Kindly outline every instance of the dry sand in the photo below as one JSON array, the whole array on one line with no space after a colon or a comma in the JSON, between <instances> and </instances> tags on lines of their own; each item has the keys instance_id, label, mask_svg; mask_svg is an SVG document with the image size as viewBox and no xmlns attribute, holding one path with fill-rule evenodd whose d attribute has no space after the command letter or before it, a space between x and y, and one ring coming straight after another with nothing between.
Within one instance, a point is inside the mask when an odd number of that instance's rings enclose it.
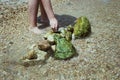
<instances>
[{"instance_id":1,"label":"dry sand","mask_svg":"<svg viewBox=\"0 0 120 80\"><path fill-rule=\"evenodd\" d=\"M21 64L20 59L22 56L28 52L28 47L42 40L43 34L39 35L36 35L28 31L28 27L29 25L28 21L27 4L17 5L11 5L3 3L0 3L0 57L0 80L120 80L120 0L52 0L52 4L57 18L59 21L60 26L63 27L72 24L75 20L77 18L81 16L85 16L90 20L92 29L92 33L89 37L82 39L78 39L74 41L74 46L75 46L77 50L79 55L78 56L66 61L62 60L54 60L54 58L53 57L49 57L47 61L45 62L34 64L35 65L24 66ZM49 25L48 27L42 28L41 29L46 32L50 30L50 29ZM40 23L37 24L40 25Z\"/></svg>"}]
</instances>

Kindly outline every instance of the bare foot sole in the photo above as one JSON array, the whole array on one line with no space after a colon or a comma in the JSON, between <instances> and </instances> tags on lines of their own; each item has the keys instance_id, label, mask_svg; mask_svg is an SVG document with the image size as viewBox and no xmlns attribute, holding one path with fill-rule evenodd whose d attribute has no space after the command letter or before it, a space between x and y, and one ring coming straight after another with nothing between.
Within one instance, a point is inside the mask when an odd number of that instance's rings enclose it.
<instances>
[{"instance_id":1,"label":"bare foot sole","mask_svg":"<svg viewBox=\"0 0 120 80\"><path fill-rule=\"evenodd\" d=\"M40 34L44 33L44 31L39 29L38 27L29 27L29 31L30 31L36 34Z\"/></svg>"}]
</instances>

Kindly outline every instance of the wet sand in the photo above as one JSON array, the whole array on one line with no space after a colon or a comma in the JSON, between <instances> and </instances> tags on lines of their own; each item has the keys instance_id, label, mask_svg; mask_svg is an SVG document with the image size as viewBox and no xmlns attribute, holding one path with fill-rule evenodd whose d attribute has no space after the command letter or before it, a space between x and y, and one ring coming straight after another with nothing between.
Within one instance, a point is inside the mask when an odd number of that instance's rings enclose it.
<instances>
[{"instance_id":1,"label":"wet sand","mask_svg":"<svg viewBox=\"0 0 120 80\"><path fill-rule=\"evenodd\" d=\"M36 64L26 66L22 64L21 65L20 58L28 52L28 47L32 46L31 45L43 40L43 37L44 33L39 35L34 34L28 30L29 23L28 22L27 3L16 5L15 6L7 4L7 5L0 3L0 27L1 25L0 32L0 80L119 80L120 78L120 43L119 45L120 39L120 4L120 0L52 0L53 9L54 9L56 16L59 21L59 23L60 27L64 27L73 23L76 19L77 18L81 16L85 16L90 20L92 29L92 33L89 37L82 39L78 39L73 42L74 45L77 50L78 54L78 56L74 57L69 60L66 61L62 60L54 60L54 58L50 56L47 61L43 62L36 62ZM42 31L47 32L51 29L50 28L49 26L44 26L40 28ZM42 25L38 21L38 26ZM41 18L39 18L40 12L38 15L38 20Z\"/></svg>"}]
</instances>

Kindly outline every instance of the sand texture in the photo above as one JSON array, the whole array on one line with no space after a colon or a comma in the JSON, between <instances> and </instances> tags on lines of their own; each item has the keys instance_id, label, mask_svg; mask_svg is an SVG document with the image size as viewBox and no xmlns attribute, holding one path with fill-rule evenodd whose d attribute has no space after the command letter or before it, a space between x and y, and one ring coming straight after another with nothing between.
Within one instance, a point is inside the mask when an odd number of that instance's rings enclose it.
<instances>
[{"instance_id":1,"label":"sand texture","mask_svg":"<svg viewBox=\"0 0 120 80\"><path fill-rule=\"evenodd\" d=\"M44 61L35 61L30 63L32 64L25 64L20 61L21 57L22 57L29 51L29 47L34 44L35 44L40 41L43 40L43 35L52 29L48 26L41 26L41 23L39 23L40 16L40 12L38 15L38 24L43 32L42 34L38 35L37 35L33 33L28 30L29 23L28 22L27 1L24 2L23 0L19 3L16 2L21 0L11 0L10 4L9 0L5 0L9 2L3 2L4 0L0 0L0 80L120 80L120 0L51 0L55 14L59 22L60 27L64 27L68 25L73 24L76 19L77 18L81 16L85 16L90 20L92 31L91 35L88 37L80 39L73 41L73 44L77 50L78 54L79 55L74 57L69 60L56 60L51 56L50 56Z\"/></svg>"}]
</instances>

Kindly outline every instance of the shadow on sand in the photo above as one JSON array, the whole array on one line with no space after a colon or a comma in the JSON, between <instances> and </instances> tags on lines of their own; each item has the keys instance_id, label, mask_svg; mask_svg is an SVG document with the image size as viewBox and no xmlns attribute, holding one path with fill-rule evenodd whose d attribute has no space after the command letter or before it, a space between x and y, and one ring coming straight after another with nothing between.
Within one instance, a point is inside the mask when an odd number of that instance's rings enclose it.
<instances>
[{"instance_id":1,"label":"shadow on sand","mask_svg":"<svg viewBox=\"0 0 120 80\"><path fill-rule=\"evenodd\" d=\"M59 27L65 27L69 25L72 25L76 19L76 17L69 15L64 15L66 14L62 15L58 15L56 13L55 15L58 21L59 25ZM37 22L42 25L39 26L40 29L43 29L49 26L49 22L47 23L42 23L41 21L41 17L40 15L37 19Z\"/></svg>"}]
</instances>

